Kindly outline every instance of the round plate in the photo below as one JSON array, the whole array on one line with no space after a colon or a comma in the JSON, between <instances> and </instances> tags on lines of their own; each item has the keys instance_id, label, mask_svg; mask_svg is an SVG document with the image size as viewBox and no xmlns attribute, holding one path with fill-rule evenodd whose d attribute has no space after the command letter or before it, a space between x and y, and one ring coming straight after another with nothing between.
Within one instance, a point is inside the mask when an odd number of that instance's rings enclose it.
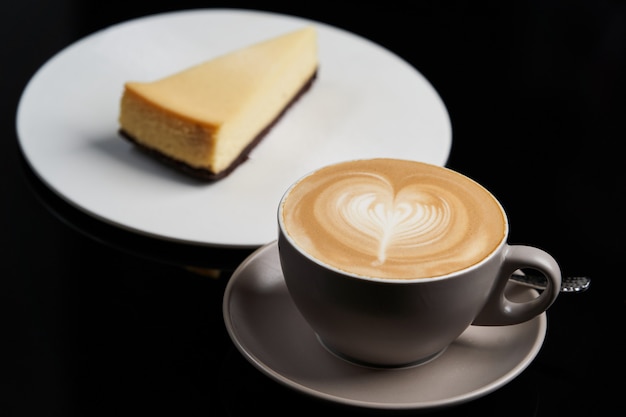
<instances>
[{"instance_id":1,"label":"round plate","mask_svg":"<svg viewBox=\"0 0 626 417\"><path fill-rule=\"evenodd\" d=\"M249 362L269 377L293 389L321 399L354 406L383 409L425 409L460 404L483 396L503 386L522 372L534 360L542 345L546 334L547 320L545 313L525 323L509 326L471 326L435 360L416 367L388 370L363 367L340 359L323 348L308 325L297 310L288 293L281 273L276 242L272 242L260 248L244 261L234 273L227 285L224 297L223 310L227 331L237 348ZM523 300L538 296L537 291L510 283L507 296L514 300Z\"/></svg>"},{"instance_id":2,"label":"round plate","mask_svg":"<svg viewBox=\"0 0 626 417\"><path fill-rule=\"evenodd\" d=\"M119 227L154 237L192 244L254 248L275 239L275 212L281 196L291 183L309 171L324 165L347 159L386 156L420 160L440 165L445 164L451 147L451 126L447 111L441 99L426 79L405 61L377 44L343 30L301 18L256 11L217 9L184 11L154 15L122 23L97 32L69 46L46 62L29 82L19 102L16 124L20 145L29 164L44 183L67 201L89 214ZM230 51L310 24L318 28L320 67L318 77L310 91L297 102L254 150L249 159L228 177L214 183L202 183L186 177L151 159L118 136L118 111L124 82L131 80L146 81L156 79Z\"/></svg>"}]
</instances>

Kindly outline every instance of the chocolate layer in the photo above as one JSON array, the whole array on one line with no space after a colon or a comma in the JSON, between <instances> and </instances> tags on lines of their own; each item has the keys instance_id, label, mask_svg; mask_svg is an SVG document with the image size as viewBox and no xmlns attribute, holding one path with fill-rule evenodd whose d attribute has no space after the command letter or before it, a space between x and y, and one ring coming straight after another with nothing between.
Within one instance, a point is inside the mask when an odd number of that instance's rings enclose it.
<instances>
[{"instance_id":1,"label":"chocolate layer","mask_svg":"<svg viewBox=\"0 0 626 417\"><path fill-rule=\"evenodd\" d=\"M189 165L182 161L173 158L161 152L143 145L122 129L118 130L121 136L135 145L140 149L158 160L186 174L201 180L213 181L221 179L227 176L241 164L247 160L249 154L252 150L267 134L292 105L310 88L317 76L317 69L310 78L293 98L273 120L259 133L227 168L219 172L215 173L207 169L194 167Z\"/></svg>"}]
</instances>

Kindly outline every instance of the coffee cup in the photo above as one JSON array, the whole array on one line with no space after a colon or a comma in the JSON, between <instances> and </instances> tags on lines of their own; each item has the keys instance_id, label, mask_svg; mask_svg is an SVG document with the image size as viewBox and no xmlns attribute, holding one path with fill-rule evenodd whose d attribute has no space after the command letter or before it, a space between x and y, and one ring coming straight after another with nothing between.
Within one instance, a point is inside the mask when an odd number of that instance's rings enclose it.
<instances>
[{"instance_id":1,"label":"coffee cup","mask_svg":"<svg viewBox=\"0 0 626 417\"><path fill-rule=\"evenodd\" d=\"M559 293L561 274L558 264L550 254L536 247L508 244L509 223L504 208L489 191L469 177L447 168L410 160L377 158L341 162L315 170L296 181L283 195L278 208L278 244L280 264L288 291L296 307L328 351L353 363L377 367L401 367L418 365L436 358L471 325L513 325L527 321L541 314L552 305ZM544 275L548 282L547 288L529 301L509 300L505 291L511 275L519 269L533 269Z\"/></svg>"}]
</instances>

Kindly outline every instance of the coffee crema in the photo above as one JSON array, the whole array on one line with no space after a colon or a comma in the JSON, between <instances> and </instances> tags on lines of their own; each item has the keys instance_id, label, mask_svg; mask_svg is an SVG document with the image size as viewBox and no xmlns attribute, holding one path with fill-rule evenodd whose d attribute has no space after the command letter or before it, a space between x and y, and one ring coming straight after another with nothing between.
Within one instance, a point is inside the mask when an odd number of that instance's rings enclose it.
<instances>
[{"instance_id":1,"label":"coffee crema","mask_svg":"<svg viewBox=\"0 0 626 417\"><path fill-rule=\"evenodd\" d=\"M353 274L375 278L410 279L441 276L461 270L480 262L496 249L506 235L506 220L500 204L486 189L474 181L450 169L413 161L382 158L344 162L323 168L303 178L290 188L283 200L281 210L282 221L287 234L304 252L328 265Z\"/></svg>"}]
</instances>

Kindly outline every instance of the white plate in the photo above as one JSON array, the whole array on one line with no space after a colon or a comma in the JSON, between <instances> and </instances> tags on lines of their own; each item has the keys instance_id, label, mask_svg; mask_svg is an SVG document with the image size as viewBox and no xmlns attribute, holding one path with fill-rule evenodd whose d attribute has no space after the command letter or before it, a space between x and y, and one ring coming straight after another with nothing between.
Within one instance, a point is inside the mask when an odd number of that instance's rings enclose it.
<instances>
[{"instance_id":1,"label":"white plate","mask_svg":"<svg viewBox=\"0 0 626 417\"><path fill-rule=\"evenodd\" d=\"M511 326L471 326L435 360L416 367L390 370L368 368L352 364L340 359L323 348L289 297L280 268L276 241L259 248L242 263L229 280L224 296L223 311L226 328L233 342L246 359L267 376L293 389L324 400L361 407L384 409L426 409L460 404L481 397L498 389L519 375L534 360L542 345L546 334L547 320L545 313L525 323ZM508 288L508 296L514 300L526 300L537 296L537 291L511 283Z\"/></svg>"},{"instance_id":2,"label":"white plate","mask_svg":"<svg viewBox=\"0 0 626 417\"><path fill-rule=\"evenodd\" d=\"M95 33L69 46L49 60L32 78L23 92L17 112L17 132L24 155L35 172L49 187L76 207L102 220L122 228L159 238L193 244L233 247L256 247L273 240L276 234L275 213L279 199L289 184L312 169L346 159L383 156L410 158L441 165L447 161L451 145L451 127L447 110L435 90L421 74L396 55L370 41L340 29L301 18L256 11L216 9L184 11L150 16L122 23ZM319 76L312 88L285 116L255 149L248 160L228 177L211 185L191 180L152 160L117 135L119 103L124 81L156 79L234 49L299 28L312 23L318 28L320 65Z\"/></svg>"}]
</instances>

